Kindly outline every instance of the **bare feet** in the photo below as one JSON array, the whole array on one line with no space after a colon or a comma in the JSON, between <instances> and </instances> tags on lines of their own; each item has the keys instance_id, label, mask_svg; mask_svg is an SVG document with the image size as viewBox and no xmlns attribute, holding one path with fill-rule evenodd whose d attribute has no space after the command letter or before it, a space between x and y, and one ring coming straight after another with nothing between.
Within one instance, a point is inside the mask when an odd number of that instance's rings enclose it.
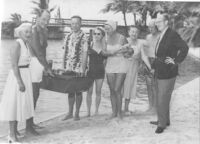
<instances>
[{"instance_id":1,"label":"bare feet","mask_svg":"<svg viewBox=\"0 0 200 144\"><path fill-rule=\"evenodd\" d=\"M17 129L16 134L17 136L21 136L21 135Z\"/></svg>"},{"instance_id":2,"label":"bare feet","mask_svg":"<svg viewBox=\"0 0 200 144\"><path fill-rule=\"evenodd\" d=\"M120 121L121 119L122 121L123 117L121 112L120 114L117 115L119 116L117 116Z\"/></svg>"},{"instance_id":3,"label":"bare feet","mask_svg":"<svg viewBox=\"0 0 200 144\"><path fill-rule=\"evenodd\" d=\"M72 118L73 118L73 115L71 114L66 115L62 120L64 121Z\"/></svg>"},{"instance_id":4,"label":"bare feet","mask_svg":"<svg viewBox=\"0 0 200 144\"><path fill-rule=\"evenodd\" d=\"M91 116L89 111L87 114L87 117L90 117Z\"/></svg>"},{"instance_id":5,"label":"bare feet","mask_svg":"<svg viewBox=\"0 0 200 144\"><path fill-rule=\"evenodd\" d=\"M12 135L9 135L8 138L8 143L17 143L18 141L17 137Z\"/></svg>"},{"instance_id":6,"label":"bare feet","mask_svg":"<svg viewBox=\"0 0 200 144\"><path fill-rule=\"evenodd\" d=\"M149 108L146 112L145 110L145 114L153 115L156 114L156 110L153 108Z\"/></svg>"},{"instance_id":7,"label":"bare feet","mask_svg":"<svg viewBox=\"0 0 200 144\"><path fill-rule=\"evenodd\" d=\"M27 128L26 131L26 136L33 136L31 135L35 136L39 136L40 135L34 128L30 127L31 128Z\"/></svg>"},{"instance_id":8,"label":"bare feet","mask_svg":"<svg viewBox=\"0 0 200 144\"><path fill-rule=\"evenodd\" d=\"M80 118L78 114L75 114L74 121L76 121L80 120Z\"/></svg>"},{"instance_id":9,"label":"bare feet","mask_svg":"<svg viewBox=\"0 0 200 144\"><path fill-rule=\"evenodd\" d=\"M23 135L17 130L16 132L16 136L19 138L23 138L25 136Z\"/></svg>"},{"instance_id":10,"label":"bare feet","mask_svg":"<svg viewBox=\"0 0 200 144\"><path fill-rule=\"evenodd\" d=\"M131 111L124 111L124 115L127 116L129 116L133 114L133 112Z\"/></svg>"},{"instance_id":11,"label":"bare feet","mask_svg":"<svg viewBox=\"0 0 200 144\"><path fill-rule=\"evenodd\" d=\"M32 127L35 129L40 129L44 128L44 127L37 125L33 123Z\"/></svg>"},{"instance_id":12,"label":"bare feet","mask_svg":"<svg viewBox=\"0 0 200 144\"><path fill-rule=\"evenodd\" d=\"M107 118L106 119L106 120L110 120L117 117L117 115L115 114L113 114Z\"/></svg>"},{"instance_id":13,"label":"bare feet","mask_svg":"<svg viewBox=\"0 0 200 144\"><path fill-rule=\"evenodd\" d=\"M97 111L95 111L95 116L99 115L99 112Z\"/></svg>"}]
</instances>

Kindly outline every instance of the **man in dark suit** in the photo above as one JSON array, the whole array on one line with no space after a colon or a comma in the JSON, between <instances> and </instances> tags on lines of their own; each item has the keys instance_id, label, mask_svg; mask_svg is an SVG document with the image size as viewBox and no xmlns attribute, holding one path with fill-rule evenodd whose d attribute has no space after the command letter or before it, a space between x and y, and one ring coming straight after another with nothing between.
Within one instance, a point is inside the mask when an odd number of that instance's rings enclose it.
<instances>
[{"instance_id":1,"label":"man in dark suit","mask_svg":"<svg viewBox=\"0 0 200 144\"><path fill-rule=\"evenodd\" d=\"M158 120L156 121L152 121L149 123L157 125L157 129L156 129L155 133L162 133L166 127L170 125L170 113L169 111L170 101L176 78L178 74L178 64L182 62L185 58L188 52L188 48L187 44L183 41L179 35L168 26L169 22L169 16L166 14L162 14L158 15L156 20L156 24L158 28L161 33L156 46L155 51L156 58L152 66L155 70L156 83L157 95L157 114Z\"/></svg>"}]
</instances>

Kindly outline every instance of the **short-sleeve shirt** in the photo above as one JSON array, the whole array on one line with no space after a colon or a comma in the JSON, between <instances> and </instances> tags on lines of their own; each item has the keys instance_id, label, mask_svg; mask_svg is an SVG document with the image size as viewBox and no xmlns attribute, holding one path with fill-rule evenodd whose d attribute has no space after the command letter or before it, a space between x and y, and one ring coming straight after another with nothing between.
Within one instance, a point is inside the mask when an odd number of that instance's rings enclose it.
<instances>
[{"instance_id":1,"label":"short-sleeve shirt","mask_svg":"<svg viewBox=\"0 0 200 144\"><path fill-rule=\"evenodd\" d=\"M65 36L64 45L65 50L64 59L64 69L68 71L72 71L78 73L79 73L83 72L82 67L82 60L83 54L85 51L86 53L88 48L87 39L87 35L82 31L81 31L77 33L70 33Z\"/></svg>"},{"instance_id":2,"label":"short-sleeve shirt","mask_svg":"<svg viewBox=\"0 0 200 144\"><path fill-rule=\"evenodd\" d=\"M148 36L147 34L146 41L147 43L145 44L149 47L146 47L144 51L147 56L150 57L155 57L155 50L158 39L160 35L158 34L154 36L155 35L150 34Z\"/></svg>"}]
</instances>

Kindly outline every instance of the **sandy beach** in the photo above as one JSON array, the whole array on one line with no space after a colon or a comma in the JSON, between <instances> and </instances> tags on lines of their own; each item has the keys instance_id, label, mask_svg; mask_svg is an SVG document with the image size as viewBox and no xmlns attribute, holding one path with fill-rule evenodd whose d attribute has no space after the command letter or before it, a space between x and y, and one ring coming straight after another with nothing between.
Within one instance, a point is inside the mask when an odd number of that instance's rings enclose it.
<instances>
[{"instance_id":1,"label":"sandy beach","mask_svg":"<svg viewBox=\"0 0 200 144\"><path fill-rule=\"evenodd\" d=\"M85 95L81 109L81 121L75 121L72 119L66 121L62 121L63 115L68 109L66 98L65 94L51 92L44 90L41 91L41 95L36 112L36 121L41 123L39 124L45 127L39 131L41 135L36 137L24 137L19 140L23 143L45 143L68 144L134 144L199 144L200 140L199 133L199 87L200 77L199 79L200 63L199 58L195 58L192 56L188 56L181 66L180 69L180 74L177 78L175 89L173 93L171 104L171 125L166 129L164 133L158 135L154 133L156 126L149 124L149 121L156 120L156 115L146 115L144 111L148 108L148 104L145 81L142 77L139 78L138 89L138 94L137 98L131 101L130 109L133 113L129 116L125 116L122 121L115 119L109 120L107 119L111 113L111 106L109 97L109 93L106 81L104 83L102 94L102 100L100 106L100 111L98 116L94 116L94 106L93 106L91 118L86 117L86 106ZM54 117L50 119L50 114L41 116L38 115L38 109L47 108L43 104L44 100L48 100L48 97L52 97L56 95L59 99L59 103L50 103L55 106L55 112L58 108L60 110L57 116L53 113ZM6 142L6 136L0 139L2 143ZM95 96L93 95L93 105ZM23 124L21 124L20 128L23 128ZM23 130L19 131L23 134Z\"/></svg>"}]
</instances>

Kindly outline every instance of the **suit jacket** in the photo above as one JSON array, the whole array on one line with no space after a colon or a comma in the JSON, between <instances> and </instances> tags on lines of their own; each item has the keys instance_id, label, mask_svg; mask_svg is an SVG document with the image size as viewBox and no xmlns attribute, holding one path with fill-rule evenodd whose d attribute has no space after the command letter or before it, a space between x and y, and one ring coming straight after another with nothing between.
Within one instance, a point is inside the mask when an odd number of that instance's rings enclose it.
<instances>
[{"instance_id":1,"label":"suit jacket","mask_svg":"<svg viewBox=\"0 0 200 144\"><path fill-rule=\"evenodd\" d=\"M178 33L174 31L170 28L168 28L162 38L159 44L156 55L156 58L152 66L155 70L155 76L159 79L169 79L177 76L178 74L178 63L181 63L185 58L187 56L188 50L189 49L185 41L184 42L178 34ZM167 64L164 62L167 56L168 57L174 58L175 64Z\"/></svg>"}]
</instances>

